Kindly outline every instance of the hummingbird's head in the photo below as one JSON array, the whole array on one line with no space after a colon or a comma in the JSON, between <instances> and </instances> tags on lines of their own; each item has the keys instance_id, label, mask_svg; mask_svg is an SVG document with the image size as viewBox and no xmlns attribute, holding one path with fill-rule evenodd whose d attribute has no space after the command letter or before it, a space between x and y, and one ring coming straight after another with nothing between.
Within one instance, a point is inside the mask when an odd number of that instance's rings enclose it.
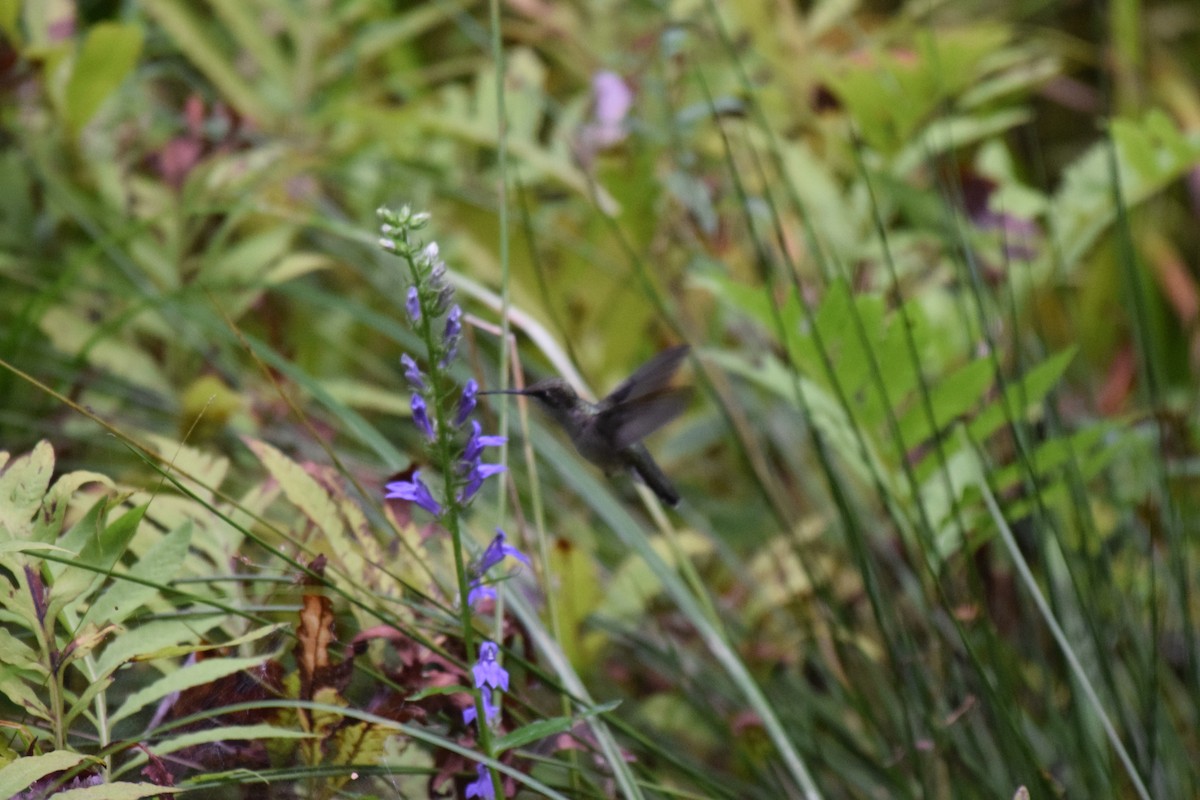
<instances>
[{"instance_id":1,"label":"hummingbird's head","mask_svg":"<svg viewBox=\"0 0 1200 800\"><path fill-rule=\"evenodd\" d=\"M566 380L557 377L543 380L530 385L522 390L516 389L481 391L480 394L503 394L527 396L539 402L542 406L551 411L567 411L575 408L579 402L579 396Z\"/></svg>"},{"instance_id":2,"label":"hummingbird's head","mask_svg":"<svg viewBox=\"0 0 1200 800\"><path fill-rule=\"evenodd\" d=\"M542 380L530 385L520 393L536 400L551 410L568 410L574 408L578 401L578 396L574 390L564 379L555 377Z\"/></svg>"}]
</instances>

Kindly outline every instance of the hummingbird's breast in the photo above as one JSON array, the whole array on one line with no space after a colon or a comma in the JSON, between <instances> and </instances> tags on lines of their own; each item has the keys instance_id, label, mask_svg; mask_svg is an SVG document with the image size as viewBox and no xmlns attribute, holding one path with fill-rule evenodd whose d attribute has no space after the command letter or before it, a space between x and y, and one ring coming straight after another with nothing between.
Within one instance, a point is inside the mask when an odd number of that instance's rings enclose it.
<instances>
[{"instance_id":1,"label":"hummingbird's breast","mask_svg":"<svg viewBox=\"0 0 1200 800\"><path fill-rule=\"evenodd\" d=\"M619 471L626 464L621 451L617 449L611 437L601 431L594 418L582 423L579 427L578 435L574 437L574 443L577 450L582 456L608 473Z\"/></svg>"}]
</instances>

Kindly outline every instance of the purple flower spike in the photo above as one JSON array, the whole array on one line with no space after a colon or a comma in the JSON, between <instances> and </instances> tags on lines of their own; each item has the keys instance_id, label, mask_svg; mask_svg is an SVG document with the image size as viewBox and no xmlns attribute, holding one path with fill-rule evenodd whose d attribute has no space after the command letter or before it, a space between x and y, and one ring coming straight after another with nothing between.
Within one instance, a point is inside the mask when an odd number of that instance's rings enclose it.
<instances>
[{"instance_id":1,"label":"purple flower spike","mask_svg":"<svg viewBox=\"0 0 1200 800\"><path fill-rule=\"evenodd\" d=\"M413 325L417 325L421 319L421 309L418 288L414 285L408 288L406 296L406 310L410 320Z\"/></svg>"},{"instance_id":2,"label":"purple flower spike","mask_svg":"<svg viewBox=\"0 0 1200 800\"><path fill-rule=\"evenodd\" d=\"M420 478L420 471L415 471L411 480L393 482L386 485L387 493L385 497L389 499L402 499L416 504L436 517L441 515L443 510L441 506L432 495Z\"/></svg>"},{"instance_id":3,"label":"purple flower spike","mask_svg":"<svg viewBox=\"0 0 1200 800\"><path fill-rule=\"evenodd\" d=\"M483 763L476 763L477 775L477 780L470 783L465 787L465 798L479 797L482 800L495 800L494 788L491 779L490 770Z\"/></svg>"},{"instance_id":4,"label":"purple flower spike","mask_svg":"<svg viewBox=\"0 0 1200 800\"><path fill-rule=\"evenodd\" d=\"M464 387L462 395L459 402L455 420L455 426L461 426L466 421L476 406L477 398L479 387L477 381L470 379Z\"/></svg>"},{"instance_id":5,"label":"purple flower spike","mask_svg":"<svg viewBox=\"0 0 1200 800\"><path fill-rule=\"evenodd\" d=\"M422 374L414 359L408 353L401 356L401 363L404 368L404 376L414 390L423 392L427 388Z\"/></svg>"},{"instance_id":6,"label":"purple flower spike","mask_svg":"<svg viewBox=\"0 0 1200 800\"><path fill-rule=\"evenodd\" d=\"M419 394L414 393L411 402L412 416L414 421L431 441L435 438L435 432L431 421L428 416L426 403L423 397Z\"/></svg>"},{"instance_id":7,"label":"purple flower spike","mask_svg":"<svg viewBox=\"0 0 1200 800\"><path fill-rule=\"evenodd\" d=\"M509 673L498 663L499 647L494 642L486 641L480 645L479 657L472 670L477 688L491 687L499 690L507 691L509 686Z\"/></svg>"}]
</instances>

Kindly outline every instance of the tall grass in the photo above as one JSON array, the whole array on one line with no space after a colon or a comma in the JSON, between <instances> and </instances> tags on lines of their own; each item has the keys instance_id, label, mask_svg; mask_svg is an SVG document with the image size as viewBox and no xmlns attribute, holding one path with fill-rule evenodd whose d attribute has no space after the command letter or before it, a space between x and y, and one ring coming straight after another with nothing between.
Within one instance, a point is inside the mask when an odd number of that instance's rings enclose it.
<instances>
[{"instance_id":1,"label":"tall grass","mask_svg":"<svg viewBox=\"0 0 1200 800\"><path fill-rule=\"evenodd\" d=\"M65 786L113 797L184 793L345 796L814 797L1195 796L1200 677L1195 620L1194 451L1195 201L1184 186L1200 169L1193 31L1161 36L1173 6L1126 4L1088 21L1055 4L1025 16L964 3L907 5L888 14L828 4L812 9L706 3L677 19L658 6L543 8L434 2L389 15L371 5L152 1L55 35L54 12L30 3L2 21L23 90L4 99L3 331L0 340L0 572L6 583L0 632L0 796L40 797ZM558 373L598 397L658 348L689 342L693 408L648 444L685 496L673 511L625 476L606 476L578 456L548 418L522 403L483 405L482 429L507 435L504 476L448 517L383 493L420 470L446 509L462 483L449 431L463 384L502 388ZM376 207L425 209L465 323L461 345L440 371L438 330L409 325L408 275L376 241ZM589 80L603 68L617 72L634 97L617 133L602 130ZM415 424L402 353L433 371L434 440ZM484 641L497 642L509 689L489 694L472 671ZM487 560L497 526L531 561ZM475 607L469 592L486 584L497 598Z\"/></svg>"}]
</instances>

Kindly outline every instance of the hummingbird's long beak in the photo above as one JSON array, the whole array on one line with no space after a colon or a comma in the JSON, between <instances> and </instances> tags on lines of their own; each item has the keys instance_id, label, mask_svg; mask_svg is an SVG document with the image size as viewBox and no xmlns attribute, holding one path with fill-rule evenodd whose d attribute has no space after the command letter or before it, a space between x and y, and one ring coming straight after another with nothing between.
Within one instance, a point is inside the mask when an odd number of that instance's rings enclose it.
<instances>
[{"instance_id":1,"label":"hummingbird's long beak","mask_svg":"<svg viewBox=\"0 0 1200 800\"><path fill-rule=\"evenodd\" d=\"M497 394L518 395L524 395L528 393L528 390L509 389L505 390L493 390L479 391L478 395L493 395Z\"/></svg>"}]
</instances>

